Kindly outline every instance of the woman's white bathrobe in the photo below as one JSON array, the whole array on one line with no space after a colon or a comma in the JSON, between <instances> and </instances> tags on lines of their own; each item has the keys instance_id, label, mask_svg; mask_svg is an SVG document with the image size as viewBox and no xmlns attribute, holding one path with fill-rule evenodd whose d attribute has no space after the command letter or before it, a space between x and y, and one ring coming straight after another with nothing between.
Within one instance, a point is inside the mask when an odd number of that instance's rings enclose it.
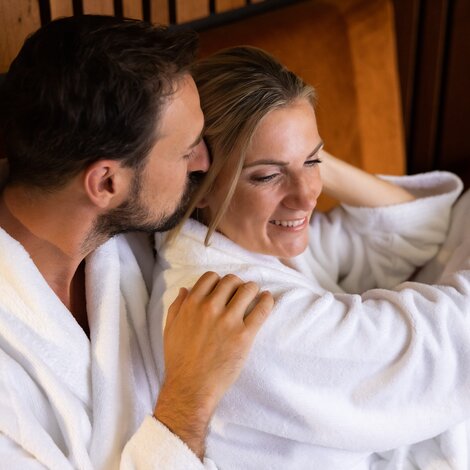
<instances>
[{"instance_id":1,"label":"woman's white bathrobe","mask_svg":"<svg viewBox=\"0 0 470 470\"><path fill-rule=\"evenodd\" d=\"M374 460L372 452L396 448L432 437L470 416L470 259L460 261L466 270L442 278L443 286L433 286L407 282L386 291L408 277L435 254L446 233L451 206L461 190L461 181L446 172L393 179L420 197L416 201L379 209L340 207L325 215L317 213L312 217L309 248L287 266L274 257L248 252L218 233L213 236L209 248L203 245L207 227L190 220L174 243L159 251L160 261L156 268L149 315L153 346L161 378L163 374L161 334L167 308L181 286L191 287L203 271L212 270L220 274L235 273L243 279L255 281L275 295L275 308L258 335L245 367L236 383L223 399L213 419L207 445L207 455L222 469L333 469L369 468Z\"/></svg>"},{"instance_id":2,"label":"woman's white bathrobe","mask_svg":"<svg viewBox=\"0 0 470 470\"><path fill-rule=\"evenodd\" d=\"M151 416L157 394L156 372L149 342L146 318L148 295L141 271L126 239L122 237L111 239L86 259L86 285L87 305L91 334L91 342L73 317L50 288L23 247L0 228L0 468L15 470L52 469L109 470L113 469L196 470L212 467L208 461L205 468L192 452L170 431Z\"/></svg>"}]
</instances>

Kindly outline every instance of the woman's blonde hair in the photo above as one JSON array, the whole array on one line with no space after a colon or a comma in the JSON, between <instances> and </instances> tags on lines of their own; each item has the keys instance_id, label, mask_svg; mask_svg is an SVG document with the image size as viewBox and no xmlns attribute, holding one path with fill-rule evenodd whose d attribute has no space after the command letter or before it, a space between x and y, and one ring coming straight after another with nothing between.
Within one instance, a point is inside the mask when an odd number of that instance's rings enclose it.
<instances>
[{"instance_id":1,"label":"woman's blonde hair","mask_svg":"<svg viewBox=\"0 0 470 470\"><path fill-rule=\"evenodd\" d=\"M205 118L205 129L204 136L212 161L210 168L187 213L185 220L192 214L200 200L209 194L211 187L225 165L232 164L232 173L223 199L218 210L209 221L205 244L208 245L211 236L218 226L229 205L237 184L245 159L246 152L251 142L254 133L261 120L272 110L284 107L299 99L307 99L314 105L315 91L299 77L285 67L272 56L259 48L247 46L240 46L222 50L211 56L197 61L193 67L192 74L197 85Z\"/></svg>"}]
</instances>

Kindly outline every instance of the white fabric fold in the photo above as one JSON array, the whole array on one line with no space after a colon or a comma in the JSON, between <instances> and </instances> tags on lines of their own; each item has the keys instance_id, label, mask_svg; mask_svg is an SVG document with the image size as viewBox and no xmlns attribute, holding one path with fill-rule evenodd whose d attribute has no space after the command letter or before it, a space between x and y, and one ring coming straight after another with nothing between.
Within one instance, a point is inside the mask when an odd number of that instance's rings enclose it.
<instances>
[{"instance_id":1,"label":"white fabric fold","mask_svg":"<svg viewBox=\"0 0 470 470\"><path fill-rule=\"evenodd\" d=\"M213 468L208 460L205 467L186 445L153 418L148 417L153 411L157 394L156 373L146 326L147 289L135 257L124 237L111 239L86 259L86 282L87 304L91 335L91 342L73 317L50 288L22 246L0 228L0 465L24 470L49 469L65 470L156 469L168 470ZM156 426L143 426L144 420L154 419ZM135 445L146 442L145 446Z\"/></svg>"}]
</instances>

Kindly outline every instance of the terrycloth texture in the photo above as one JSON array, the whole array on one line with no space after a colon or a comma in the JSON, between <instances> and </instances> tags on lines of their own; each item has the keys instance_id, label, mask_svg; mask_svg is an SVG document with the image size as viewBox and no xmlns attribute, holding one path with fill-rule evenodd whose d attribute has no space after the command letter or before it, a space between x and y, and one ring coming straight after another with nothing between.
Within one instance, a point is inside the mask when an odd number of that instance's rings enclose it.
<instances>
[{"instance_id":1,"label":"terrycloth texture","mask_svg":"<svg viewBox=\"0 0 470 470\"><path fill-rule=\"evenodd\" d=\"M214 235L208 248L203 247L205 227L190 220L179 238L160 253L163 272L156 271L150 307L152 343L157 360L161 357L161 333L168 304L180 286L191 287L202 271L213 270L221 274L232 272L244 279L256 281L276 296L275 308L258 335L247 363L234 387L224 397L213 420L208 440L208 454L221 469L367 469L374 459L371 452L397 448L436 435L470 416L470 260L461 263L467 269L445 278L446 286L428 286L407 281L391 291L380 289L409 277L415 269L433 256L445 237L451 206L461 190L461 182L450 174L436 173L395 180L422 197L415 202L379 209L342 207L327 215L315 214L311 224L311 244L304 254L291 261L292 269L273 257L250 253L219 234ZM344 292L360 292L371 288L362 295L352 295Z\"/></svg>"},{"instance_id":2,"label":"terrycloth texture","mask_svg":"<svg viewBox=\"0 0 470 470\"><path fill-rule=\"evenodd\" d=\"M404 447L394 451L374 456L375 463L370 467L376 470L405 470L409 469L432 470L468 470L470 466L470 419L448 430L435 438L410 446ZM415 281L430 283L445 282L446 277L467 263L470 256L470 189L458 200L452 212L452 219L449 231L445 241L438 253L429 263L414 276Z\"/></svg>"},{"instance_id":3,"label":"terrycloth texture","mask_svg":"<svg viewBox=\"0 0 470 470\"><path fill-rule=\"evenodd\" d=\"M91 342L73 317L50 288L23 247L0 228L0 467L25 470L48 469L64 470L69 469L91 470L130 469L196 470L213 467L210 461L205 468L187 446L151 416L157 394L156 372L149 342L145 313L148 301L148 295L139 266L124 236L111 239L86 259L86 283L87 305L91 334Z\"/></svg>"}]
</instances>

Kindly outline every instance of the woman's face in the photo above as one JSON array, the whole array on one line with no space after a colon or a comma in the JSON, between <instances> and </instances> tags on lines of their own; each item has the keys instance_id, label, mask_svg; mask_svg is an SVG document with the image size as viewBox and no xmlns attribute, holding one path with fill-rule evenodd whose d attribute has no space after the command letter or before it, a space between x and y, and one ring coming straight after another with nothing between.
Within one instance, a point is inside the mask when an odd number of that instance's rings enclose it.
<instances>
[{"instance_id":1,"label":"woman's face","mask_svg":"<svg viewBox=\"0 0 470 470\"><path fill-rule=\"evenodd\" d=\"M322 188L318 164L322 141L319 135L313 108L308 100L301 99L286 107L271 111L262 119L253 136L252 143L248 149L243 169L232 200L218 228L224 235L250 251L286 258L296 256L304 251L308 242L308 223ZM211 214L215 213L227 187L230 170L221 173L209 198L209 210Z\"/></svg>"}]
</instances>

